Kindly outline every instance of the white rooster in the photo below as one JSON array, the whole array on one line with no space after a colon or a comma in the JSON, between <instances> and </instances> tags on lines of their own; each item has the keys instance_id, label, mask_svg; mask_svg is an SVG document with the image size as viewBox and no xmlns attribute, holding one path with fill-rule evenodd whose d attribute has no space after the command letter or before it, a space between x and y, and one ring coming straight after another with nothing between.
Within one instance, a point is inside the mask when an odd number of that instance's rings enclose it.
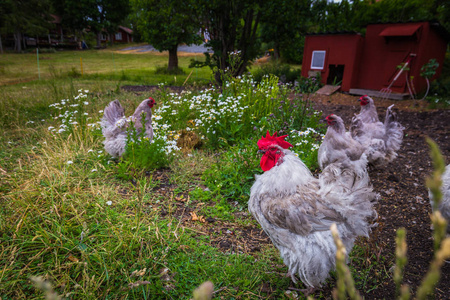
<instances>
[{"instance_id":1,"label":"white rooster","mask_svg":"<svg viewBox=\"0 0 450 300\"><path fill-rule=\"evenodd\" d=\"M336 223L340 236L349 253L357 236L368 236L371 226L367 221L377 215L372 206L377 198L370 185L368 175L360 178L353 169L344 167L339 163L333 163L327 166L320 175L318 179L314 177L304 163L287 148L293 146L284 140L285 136L277 137L276 133L271 137L268 131L266 137L262 137L258 142L259 151L264 153L260 162L261 168L266 172L257 177L255 182L251 189L251 194L248 205L250 211L279 250L284 262L288 267L292 280L296 282L295 274L298 274L301 280L308 288L302 291L307 295L312 292L324 282L329 275L329 271L335 268L336 249L330 229L331 224Z\"/></svg>"},{"instance_id":2,"label":"white rooster","mask_svg":"<svg viewBox=\"0 0 450 300\"><path fill-rule=\"evenodd\" d=\"M442 184L441 188L442 194L442 199L439 205L438 209L442 215L447 221L447 234L450 234L450 164L446 166L446 167L441 179L442 179ZM430 190L429 191L429 197L431 206L434 212L434 202L432 194Z\"/></svg>"},{"instance_id":3,"label":"white rooster","mask_svg":"<svg viewBox=\"0 0 450 300\"><path fill-rule=\"evenodd\" d=\"M139 104L133 115L129 117L125 117L124 110L119 101L115 100L109 103L104 110L104 115L101 121L102 131L105 141L104 140L105 149L111 156L116 157L122 156L125 150L127 135L127 128L130 122L133 122L135 128L138 133L143 130L142 116L145 115L145 136L151 140L153 138L152 117L152 113L151 108L156 104L154 99L150 97Z\"/></svg>"},{"instance_id":4,"label":"white rooster","mask_svg":"<svg viewBox=\"0 0 450 300\"><path fill-rule=\"evenodd\" d=\"M330 114L326 119L328 126L327 131L318 151L318 160L319 166L322 170L331 163L341 163L350 166L359 173L365 172L367 167L367 158L364 153L365 149L361 144L352 138L349 132L346 132L344 122L340 117L334 114Z\"/></svg>"},{"instance_id":5,"label":"white rooster","mask_svg":"<svg viewBox=\"0 0 450 300\"><path fill-rule=\"evenodd\" d=\"M361 102L361 112L353 118L350 128L351 136L363 146L369 163L370 164L376 167L381 167L394 160L403 140L403 132L404 128L397 120L397 116L392 110L393 104L387 108L384 124L379 121L373 101L373 99L367 96L364 96L359 99Z\"/></svg>"}]
</instances>

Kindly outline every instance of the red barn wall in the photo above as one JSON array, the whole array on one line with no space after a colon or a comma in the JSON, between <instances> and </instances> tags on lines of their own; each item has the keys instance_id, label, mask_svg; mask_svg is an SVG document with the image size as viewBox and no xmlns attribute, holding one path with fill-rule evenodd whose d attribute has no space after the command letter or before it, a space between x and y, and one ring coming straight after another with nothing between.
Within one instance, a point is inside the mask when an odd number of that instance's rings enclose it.
<instances>
[{"instance_id":1,"label":"red barn wall","mask_svg":"<svg viewBox=\"0 0 450 300\"><path fill-rule=\"evenodd\" d=\"M432 77L430 81L434 79L439 77L441 73L447 47L447 41L442 37L431 27L429 23L426 23L428 30L424 31L424 35L421 42L417 59L417 69L415 73L418 77L414 77L414 83L417 91L424 91L427 87L426 80L420 76L420 70L424 64L428 63L431 58L435 58L438 62L439 66L436 71L436 74Z\"/></svg>"},{"instance_id":2,"label":"red barn wall","mask_svg":"<svg viewBox=\"0 0 450 300\"><path fill-rule=\"evenodd\" d=\"M426 22L411 22L407 23L371 24L367 26L365 39L358 34L328 34L306 35L302 69L302 77L308 77L311 71L321 72L322 84L326 84L330 74L330 66L337 65L344 65L344 72L341 87L342 92L352 89L358 89L379 91L390 86L392 92L397 93L408 93L408 87L406 83L406 75L413 78L414 88L417 93L424 92L427 87L426 80L420 76L422 66L426 64L431 58L435 58L439 64L436 74L432 79L437 78L441 73L447 47L448 37L444 36L437 24ZM323 70L311 69L312 52L319 50L326 51L325 61ZM407 61L411 57L408 73L403 72L391 86L390 85L394 80L399 71L398 66Z\"/></svg>"},{"instance_id":3,"label":"red barn wall","mask_svg":"<svg viewBox=\"0 0 450 300\"><path fill-rule=\"evenodd\" d=\"M353 88L377 90L388 87L393 81L399 70L397 66L406 61L412 52L417 56L412 56L409 66L408 77L413 76L414 87L417 92L423 91L426 87L426 80L420 76L420 69L431 58L435 58L442 63L445 55L446 47L446 41L430 28L430 22L419 22L415 23L381 24L372 24L367 26L363 55L361 59L360 74L357 83ZM387 28L410 28L417 25L421 25L414 35L410 36L380 36L380 33ZM406 83L406 72L403 72L393 84L390 88L392 92L403 93L408 93L408 87Z\"/></svg>"},{"instance_id":4,"label":"red barn wall","mask_svg":"<svg viewBox=\"0 0 450 300\"><path fill-rule=\"evenodd\" d=\"M358 75L358 69L359 59L361 55L363 44L363 39L360 34L336 34L332 35L308 35L305 39L305 46L302 67L302 77L308 77L310 71L319 71L321 75L321 80L323 84L327 83L328 76L330 75L330 65L344 65L344 71L341 86L341 91L348 91L352 86L356 84ZM321 70L311 69L312 52L319 50L326 50L324 69Z\"/></svg>"}]
</instances>

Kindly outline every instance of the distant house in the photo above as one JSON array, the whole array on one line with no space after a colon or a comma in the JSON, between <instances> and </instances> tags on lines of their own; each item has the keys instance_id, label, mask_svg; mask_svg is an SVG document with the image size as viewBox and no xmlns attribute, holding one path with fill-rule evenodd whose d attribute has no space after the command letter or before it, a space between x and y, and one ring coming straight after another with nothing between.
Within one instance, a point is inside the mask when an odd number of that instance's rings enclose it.
<instances>
[{"instance_id":1,"label":"distant house","mask_svg":"<svg viewBox=\"0 0 450 300\"><path fill-rule=\"evenodd\" d=\"M306 77L319 73L323 84L340 83L341 90L360 95L365 94L376 96L381 89L389 87L392 92L392 97L403 98L409 96L406 78L406 73L410 79L413 75L413 82L416 92L422 92L426 87L426 80L420 76L422 66L433 58L440 64L433 79L439 77L445 57L449 35L440 24L432 22L409 22L407 23L394 23L372 24L367 26L365 37L355 32L347 32L308 34L305 39L304 53L302 69L302 76ZM408 70L398 76L399 71L398 66L408 62Z\"/></svg>"},{"instance_id":2,"label":"distant house","mask_svg":"<svg viewBox=\"0 0 450 300\"><path fill-rule=\"evenodd\" d=\"M129 43L133 42L133 35L132 37L133 31L132 29L122 26L118 26L118 28L116 32L112 35L112 41L115 43ZM101 36L101 41L106 43L110 41L110 36L107 32L103 32Z\"/></svg>"}]
</instances>

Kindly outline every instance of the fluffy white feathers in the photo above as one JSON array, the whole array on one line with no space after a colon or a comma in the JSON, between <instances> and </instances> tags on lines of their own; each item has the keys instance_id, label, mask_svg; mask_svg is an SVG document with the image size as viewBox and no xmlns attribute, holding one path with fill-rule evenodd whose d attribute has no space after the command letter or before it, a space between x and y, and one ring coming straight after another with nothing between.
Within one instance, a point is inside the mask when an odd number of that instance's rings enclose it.
<instances>
[{"instance_id":1,"label":"fluffy white feathers","mask_svg":"<svg viewBox=\"0 0 450 300\"><path fill-rule=\"evenodd\" d=\"M132 116L125 117L124 110L119 101L115 100L109 103L104 110L104 115L101 121L102 132L105 139L104 141L105 149L111 156L116 157L122 156L125 150L127 135L127 128L130 122L133 122L134 126L138 132L145 131L145 136L151 139L153 138L152 119L152 113L151 109L155 103L152 97L141 102ZM143 122L142 118L143 114L145 117L145 122ZM143 123L145 123L145 128L143 128Z\"/></svg>"},{"instance_id":2,"label":"fluffy white feathers","mask_svg":"<svg viewBox=\"0 0 450 300\"><path fill-rule=\"evenodd\" d=\"M369 220L377 215L372 206L377 197L369 184L369 179L367 173L362 176L358 175L353 169L344 167L341 163L333 163L325 167L318 180L314 177L304 163L289 151L279 147L283 153L282 162L257 178L252 188L249 203L249 209L251 213L258 221L278 249L292 276L292 281L296 281L294 274L298 274L303 283L309 287L319 287L328 276L329 271L335 267L335 260L336 248L330 230L331 223L336 223L342 239L349 253L357 236L367 236L370 230Z\"/></svg>"}]
</instances>

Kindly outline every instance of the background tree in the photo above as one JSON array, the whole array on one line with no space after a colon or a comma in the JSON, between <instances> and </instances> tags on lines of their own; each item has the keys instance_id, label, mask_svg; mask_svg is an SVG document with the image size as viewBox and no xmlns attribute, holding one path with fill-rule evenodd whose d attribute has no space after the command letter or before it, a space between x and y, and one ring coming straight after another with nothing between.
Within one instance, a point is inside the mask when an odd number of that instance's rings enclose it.
<instances>
[{"instance_id":1,"label":"background tree","mask_svg":"<svg viewBox=\"0 0 450 300\"><path fill-rule=\"evenodd\" d=\"M132 11L139 33L144 41L148 42L155 48L160 51L168 51L169 55L168 70L173 70L178 68L178 60L177 53L178 45L183 44L197 44L201 42L201 38L197 33L200 28L197 17L197 8L195 1L189 0L184 1L170 0L131 0Z\"/></svg>"},{"instance_id":2,"label":"background tree","mask_svg":"<svg viewBox=\"0 0 450 300\"><path fill-rule=\"evenodd\" d=\"M6 0L1 2L0 3L0 53L3 54L3 46L1 36L4 33L6 33L6 28L5 30L6 21L5 23L6 17L7 15L12 13L12 5L11 0Z\"/></svg>"},{"instance_id":3,"label":"background tree","mask_svg":"<svg viewBox=\"0 0 450 300\"><path fill-rule=\"evenodd\" d=\"M6 0L2 5L4 9L8 9L10 13L6 13L2 16L3 30L6 33L13 33L15 43L14 50L17 52L21 52L26 45L24 39L24 34L34 36L46 34L52 25L50 22L51 18L50 13L50 2L47 0Z\"/></svg>"},{"instance_id":4,"label":"background tree","mask_svg":"<svg viewBox=\"0 0 450 300\"><path fill-rule=\"evenodd\" d=\"M273 0L264 5L264 9L261 20L260 34L262 42L269 44L274 50L274 58L278 59L282 56L284 60L290 62L301 63L304 41L304 35L307 31L312 21L310 8L312 3L312 0Z\"/></svg>"},{"instance_id":5,"label":"background tree","mask_svg":"<svg viewBox=\"0 0 450 300\"><path fill-rule=\"evenodd\" d=\"M207 63L215 72L215 78L218 83L221 83L221 73L226 70L230 70L232 76L238 76L244 73L250 61L256 57L259 52L260 44L257 38L257 30L262 14L262 6L270 1L254 0L199 0L198 2L202 25L209 31L210 39L206 45L212 48L214 54L211 56L207 53Z\"/></svg>"},{"instance_id":6,"label":"background tree","mask_svg":"<svg viewBox=\"0 0 450 300\"><path fill-rule=\"evenodd\" d=\"M64 26L78 32L88 29L96 34L97 47L101 47L101 38L102 30L105 30L109 33L114 33L122 21L126 19L130 11L129 0L53 0L53 5L55 12L61 16Z\"/></svg>"}]
</instances>

